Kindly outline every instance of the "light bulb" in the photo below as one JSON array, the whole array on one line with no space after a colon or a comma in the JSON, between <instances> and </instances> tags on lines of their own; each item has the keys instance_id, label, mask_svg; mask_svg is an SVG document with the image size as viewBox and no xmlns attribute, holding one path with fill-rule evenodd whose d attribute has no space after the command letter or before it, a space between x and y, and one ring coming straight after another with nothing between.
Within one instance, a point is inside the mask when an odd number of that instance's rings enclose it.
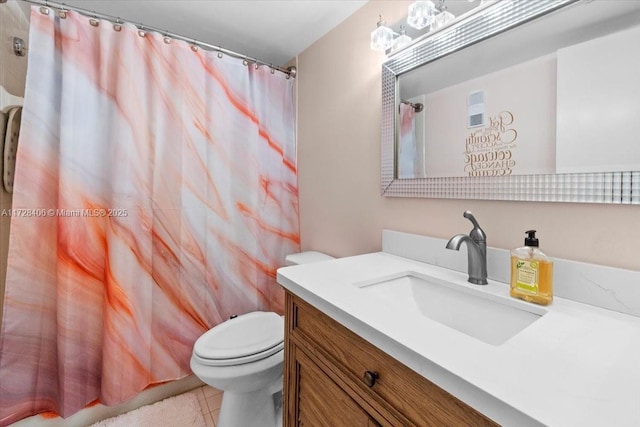
<instances>
[{"instance_id":1,"label":"light bulb","mask_svg":"<svg viewBox=\"0 0 640 427\"><path fill-rule=\"evenodd\" d=\"M455 20L455 16L450 12L444 8L441 12L436 15L434 20L431 26L431 30L434 31L444 27L450 23Z\"/></svg>"},{"instance_id":2,"label":"light bulb","mask_svg":"<svg viewBox=\"0 0 640 427\"><path fill-rule=\"evenodd\" d=\"M392 46L393 42L394 33L391 29L387 27L382 15L380 15L380 19L377 24L377 28L371 32L371 49L378 51L384 51L388 49Z\"/></svg>"},{"instance_id":3,"label":"light bulb","mask_svg":"<svg viewBox=\"0 0 640 427\"><path fill-rule=\"evenodd\" d=\"M406 35L406 31L403 25L401 25L400 28L400 32L398 37L394 40L392 49L394 52L400 50L412 42L412 38Z\"/></svg>"},{"instance_id":4,"label":"light bulb","mask_svg":"<svg viewBox=\"0 0 640 427\"><path fill-rule=\"evenodd\" d=\"M407 23L412 27L418 29L422 29L430 25L434 21L434 17L436 13L436 9L434 3L429 0L418 0L410 5L408 11Z\"/></svg>"}]
</instances>

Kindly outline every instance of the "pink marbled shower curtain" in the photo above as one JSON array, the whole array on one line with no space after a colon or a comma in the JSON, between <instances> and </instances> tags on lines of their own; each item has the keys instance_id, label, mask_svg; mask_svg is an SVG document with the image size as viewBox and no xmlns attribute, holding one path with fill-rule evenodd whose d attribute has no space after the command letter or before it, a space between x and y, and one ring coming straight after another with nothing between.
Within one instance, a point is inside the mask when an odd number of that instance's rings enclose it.
<instances>
[{"instance_id":1,"label":"pink marbled shower curtain","mask_svg":"<svg viewBox=\"0 0 640 427\"><path fill-rule=\"evenodd\" d=\"M418 157L416 131L416 115L415 108L411 105L404 102L399 103L399 130L398 153L398 178L402 179L409 178L413 178L417 177L416 172L416 166Z\"/></svg>"},{"instance_id":2,"label":"pink marbled shower curtain","mask_svg":"<svg viewBox=\"0 0 640 427\"><path fill-rule=\"evenodd\" d=\"M275 269L283 264L285 254L299 250L298 208L292 80L265 67L244 66L241 60L193 49L184 42L166 43L161 35L149 32L142 38L134 26L125 24L119 32L106 20L94 27L85 16L68 12L66 19L32 8L29 65L15 184L2 334L0 344L0 426L32 414L50 411L67 416L97 400L109 406L129 399L150 385L187 376L193 343L200 334L233 314L257 310L283 310L283 295L275 281Z\"/></svg>"}]
</instances>

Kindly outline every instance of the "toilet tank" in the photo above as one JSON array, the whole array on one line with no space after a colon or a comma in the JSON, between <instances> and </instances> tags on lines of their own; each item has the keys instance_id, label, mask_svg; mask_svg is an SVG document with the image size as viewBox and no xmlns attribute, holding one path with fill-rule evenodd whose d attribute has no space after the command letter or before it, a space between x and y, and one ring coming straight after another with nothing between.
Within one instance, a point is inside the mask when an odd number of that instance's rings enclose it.
<instances>
[{"instance_id":1,"label":"toilet tank","mask_svg":"<svg viewBox=\"0 0 640 427\"><path fill-rule=\"evenodd\" d=\"M303 264L335 259L334 257L328 255L321 252L315 251L306 251L292 254L286 256L285 261L285 265L287 266Z\"/></svg>"}]
</instances>

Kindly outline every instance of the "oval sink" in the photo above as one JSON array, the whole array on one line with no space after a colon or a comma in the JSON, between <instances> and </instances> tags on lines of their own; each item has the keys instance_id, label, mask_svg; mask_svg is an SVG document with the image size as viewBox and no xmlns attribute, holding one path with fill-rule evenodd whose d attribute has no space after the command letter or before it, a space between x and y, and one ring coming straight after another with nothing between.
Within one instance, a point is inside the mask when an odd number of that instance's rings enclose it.
<instances>
[{"instance_id":1,"label":"oval sink","mask_svg":"<svg viewBox=\"0 0 640 427\"><path fill-rule=\"evenodd\" d=\"M526 328L545 314L546 310L518 301L509 299L415 272L405 272L386 277L353 284L370 295L382 299L394 305L403 312L412 311L453 329L492 345L500 345Z\"/></svg>"}]
</instances>

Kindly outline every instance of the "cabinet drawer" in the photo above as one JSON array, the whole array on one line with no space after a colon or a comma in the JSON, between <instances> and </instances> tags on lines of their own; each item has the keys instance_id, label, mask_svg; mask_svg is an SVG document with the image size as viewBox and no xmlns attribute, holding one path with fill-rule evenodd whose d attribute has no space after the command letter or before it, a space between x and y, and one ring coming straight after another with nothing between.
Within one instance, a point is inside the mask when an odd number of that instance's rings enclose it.
<instances>
[{"instance_id":1,"label":"cabinet drawer","mask_svg":"<svg viewBox=\"0 0 640 427\"><path fill-rule=\"evenodd\" d=\"M361 407L333 382L329 378L315 363L301 352L293 350L297 352L294 356L297 362L299 405L296 425L300 427L315 426L338 426L342 425L352 427L374 427L379 425Z\"/></svg>"},{"instance_id":2,"label":"cabinet drawer","mask_svg":"<svg viewBox=\"0 0 640 427\"><path fill-rule=\"evenodd\" d=\"M304 347L329 361L351 384L354 390L364 398L373 400L386 411L409 425L430 426L493 426L497 425L472 408L418 374L301 299L290 295L288 333Z\"/></svg>"}]
</instances>

